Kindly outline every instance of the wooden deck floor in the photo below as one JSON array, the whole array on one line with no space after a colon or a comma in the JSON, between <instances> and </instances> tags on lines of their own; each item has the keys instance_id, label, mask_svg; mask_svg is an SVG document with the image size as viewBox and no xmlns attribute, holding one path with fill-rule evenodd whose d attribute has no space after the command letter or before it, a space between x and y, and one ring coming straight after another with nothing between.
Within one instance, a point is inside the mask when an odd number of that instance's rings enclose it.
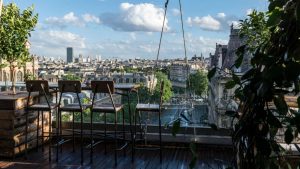
<instances>
[{"instance_id":1,"label":"wooden deck floor","mask_svg":"<svg viewBox=\"0 0 300 169\"><path fill-rule=\"evenodd\" d=\"M131 163L131 155L130 148L127 149L127 154L125 157L121 151L118 156L118 166L114 167L114 160L113 151L108 148L108 153L104 156L104 149L102 145L96 146L94 153L94 163L90 165L89 150L85 150L84 158L85 157L83 166L80 165L80 152L79 145L77 146L77 150L73 152L70 144L63 145L63 151L60 155L59 162L55 163L55 155L53 152L53 161L49 164L48 157L48 149L47 145L43 153L40 148L38 152L35 150L30 151L28 155L29 157L26 161L23 156L18 157L14 160L0 158L0 169L34 169L55 168L59 169L68 168L88 168L111 169L109 168L128 169L132 168L135 169L155 169L159 168L166 169L182 169L189 168L189 163L192 159L192 155L189 149L183 146L181 147L166 147L163 151L163 163L159 164L159 153L156 151L137 150L136 159L134 163ZM212 146L202 145L197 145L198 158L196 168L203 169L221 169L226 166L230 165L233 155L231 149L227 148L220 148Z\"/></svg>"}]
</instances>

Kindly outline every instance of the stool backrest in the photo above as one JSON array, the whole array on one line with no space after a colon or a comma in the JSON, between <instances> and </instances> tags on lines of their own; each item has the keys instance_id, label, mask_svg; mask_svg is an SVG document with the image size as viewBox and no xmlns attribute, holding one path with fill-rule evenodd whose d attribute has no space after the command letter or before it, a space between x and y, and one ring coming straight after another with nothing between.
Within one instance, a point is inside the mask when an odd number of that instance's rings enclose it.
<instances>
[{"instance_id":1,"label":"stool backrest","mask_svg":"<svg viewBox=\"0 0 300 169\"><path fill-rule=\"evenodd\" d=\"M106 93L113 94L114 92L114 81L91 81L91 86L93 94L94 93Z\"/></svg>"},{"instance_id":2,"label":"stool backrest","mask_svg":"<svg viewBox=\"0 0 300 169\"><path fill-rule=\"evenodd\" d=\"M68 80L60 80L59 82L58 80L58 84L59 92L64 93L68 92L77 93L81 93L81 83L80 81Z\"/></svg>"},{"instance_id":3,"label":"stool backrest","mask_svg":"<svg viewBox=\"0 0 300 169\"><path fill-rule=\"evenodd\" d=\"M44 94L44 91L47 95L49 92L49 88L48 81L44 80L28 80L24 83L26 83L26 87L27 91L31 93L32 92L38 92Z\"/></svg>"}]
</instances>

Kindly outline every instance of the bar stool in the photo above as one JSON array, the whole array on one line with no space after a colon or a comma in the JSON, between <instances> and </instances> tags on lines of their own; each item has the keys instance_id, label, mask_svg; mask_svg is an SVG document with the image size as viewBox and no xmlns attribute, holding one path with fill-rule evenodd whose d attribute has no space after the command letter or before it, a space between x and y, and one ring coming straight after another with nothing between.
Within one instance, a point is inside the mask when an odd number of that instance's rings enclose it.
<instances>
[{"instance_id":1,"label":"bar stool","mask_svg":"<svg viewBox=\"0 0 300 169\"><path fill-rule=\"evenodd\" d=\"M114 87L114 82L112 81L91 81L91 86L93 94L91 113L91 121L90 136L91 140L90 153L90 159L92 163L93 161L93 145L94 147L93 138L93 114L96 113L104 113L104 123L105 121L104 127L105 125L104 132L104 136L105 154L106 152L106 145L107 133L107 129L106 114L109 113L114 114L114 135L113 140L114 138L115 144L114 155L115 165L117 165L117 151L125 150L124 151L124 155L126 154L125 149L128 145L127 142L123 142L125 143L119 148L118 147L118 139L117 132L118 128L117 126L117 122L118 112L122 112L123 123L122 128L122 132L123 136L122 140L125 141L125 125L124 112L123 105L121 104L115 104L112 94L113 94L115 90ZM95 97L97 93L102 93L109 94L110 99L111 103L107 103L95 104Z\"/></svg>"},{"instance_id":2,"label":"bar stool","mask_svg":"<svg viewBox=\"0 0 300 169\"><path fill-rule=\"evenodd\" d=\"M37 141L36 145L38 150L39 139L42 138L42 149L44 149L44 139L45 137L49 137L49 144L50 142L49 149L49 161L51 161L51 151L52 131L51 132L52 127L51 125L52 111L55 110L55 112L58 105L53 103L49 103L49 98L46 96L50 94L49 91L48 81L42 80L29 80L27 81L26 82L26 88L28 93L26 111L26 120L25 141L25 150L26 156L27 158L28 142L28 120L29 112L32 111L38 111L37 122L37 135L36 139ZM43 95L46 101L46 103L40 103L40 97L38 97L38 103L36 104L30 105L30 101L32 92L39 92L39 96ZM48 136L44 136L44 112L49 112L49 127ZM40 110L42 113L42 133L40 137L39 135L39 125L40 121L39 120Z\"/></svg>"},{"instance_id":3,"label":"bar stool","mask_svg":"<svg viewBox=\"0 0 300 169\"><path fill-rule=\"evenodd\" d=\"M162 145L161 126L161 113L163 98L162 100L164 87L164 83L162 80L160 87L160 97L159 104L151 104L139 103L136 105L136 109L134 117L135 124L134 125L134 132L133 145L132 143L133 149L132 147L133 151L132 162L134 162L135 152L136 149L150 149L152 148L147 148L145 144L141 147L139 146L138 148L136 145L136 136L137 130L136 132L137 124L136 115L137 113L140 114L140 112L149 112L158 113L159 123L159 148L157 148L160 152L160 163L162 163ZM140 123L140 130L141 128L141 121ZM141 117L139 117L139 120L141 120ZM142 132L141 130L140 132Z\"/></svg>"},{"instance_id":4,"label":"bar stool","mask_svg":"<svg viewBox=\"0 0 300 169\"><path fill-rule=\"evenodd\" d=\"M80 114L80 137L81 157L81 164L83 164L83 115L83 111L91 106L92 105L86 104L82 104L79 95L81 92L81 82L79 81L65 80L61 80L59 81L58 82L58 87L60 94L58 106L58 115L57 122L58 126L57 131L57 138L56 161L58 161L58 148L64 143L69 141L71 140L64 140L62 134L62 127L61 112L72 112L73 116L72 134L73 146L73 152L75 148L75 140L74 119L74 112L79 112ZM65 93L72 93L76 94L77 99L78 103L73 103L61 106L62 95Z\"/></svg>"}]
</instances>

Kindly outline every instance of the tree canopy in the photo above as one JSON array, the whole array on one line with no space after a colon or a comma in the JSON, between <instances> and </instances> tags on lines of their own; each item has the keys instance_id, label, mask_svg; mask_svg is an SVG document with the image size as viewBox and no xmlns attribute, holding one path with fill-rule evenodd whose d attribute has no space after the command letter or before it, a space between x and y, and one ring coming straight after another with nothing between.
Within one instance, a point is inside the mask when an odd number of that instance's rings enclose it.
<instances>
[{"instance_id":1,"label":"tree canopy","mask_svg":"<svg viewBox=\"0 0 300 169\"><path fill-rule=\"evenodd\" d=\"M0 25L0 58L8 62L10 69L10 75L12 83L12 90L15 95L15 68L24 66L25 63L31 60L29 53L29 38L37 23L38 19L38 15L33 13L33 7L29 7L23 11L20 10L15 3L11 3L5 6L4 6L3 10L1 14Z\"/></svg>"},{"instance_id":2,"label":"tree canopy","mask_svg":"<svg viewBox=\"0 0 300 169\"><path fill-rule=\"evenodd\" d=\"M81 81L82 80L81 77L78 76L74 74L69 73L67 74L62 76L62 79L65 80L77 80Z\"/></svg>"},{"instance_id":3,"label":"tree canopy","mask_svg":"<svg viewBox=\"0 0 300 169\"><path fill-rule=\"evenodd\" d=\"M194 74L190 74L189 77L189 81L187 81L187 85L189 89L195 91L195 94L200 96L206 92L208 87L208 84L207 73L203 71L199 70Z\"/></svg>"},{"instance_id":4,"label":"tree canopy","mask_svg":"<svg viewBox=\"0 0 300 169\"><path fill-rule=\"evenodd\" d=\"M29 57L28 40L33 30L37 23L38 19L38 15L33 13L33 7L30 7L21 12L15 3L10 3L4 7L1 15L0 26L0 57L10 63L21 61Z\"/></svg>"},{"instance_id":5,"label":"tree canopy","mask_svg":"<svg viewBox=\"0 0 300 169\"><path fill-rule=\"evenodd\" d=\"M160 86L162 81L164 81L164 87L163 96L162 98L164 102L169 101L171 98L173 94L172 90L172 86L171 82L168 78L167 75L161 72L156 72L156 74L155 76L157 80L156 86L154 87L154 91L149 91L151 90L144 86L142 86L139 90L139 96L141 101L144 102L154 102L158 103L159 102L160 94Z\"/></svg>"},{"instance_id":6,"label":"tree canopy","mask_svg":"<svg viewBox=\"0 0 300 169\"><path fill-rule=\"evenodd\" d=\"M163 90L163 94L162 98L164 102L170 100L173 94L172 90L172 86L171 82L168 78L167 75L162 72L156 72L157 83L155 88L154 91L153 97L155 98L159 98L160 94L160 86L163 80L164 84Z\"/></svg>"}]
</instances>

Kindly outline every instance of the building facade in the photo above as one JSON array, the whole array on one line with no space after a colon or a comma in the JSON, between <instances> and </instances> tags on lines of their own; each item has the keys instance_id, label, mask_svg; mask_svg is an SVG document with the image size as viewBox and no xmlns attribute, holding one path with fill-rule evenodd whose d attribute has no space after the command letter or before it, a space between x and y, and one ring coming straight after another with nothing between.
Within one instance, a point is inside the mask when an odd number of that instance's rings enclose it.
<instances>
[{"instance_id":1,"label":"building facade","mask_svg":"<svg viewBox=\"0 0 300 169\"><path fill-rule=\"evenodd\" d=\"M233 66L237 57L236 53L237 49L245 43L245 38L241 38L239 35L240 30L233 27L233 25L232 24L228 44L226 45L217 44L216 47L215 54L210 56L211 58L211 66L213 67L215 66L219 68L226 69L232 69L236 72L240 72L241 73L245 72L251 68L250 59L251 61L251 56L247 51L244 55L244 56L242 64L240 68L236 68Z\"/></svg>"},{"instance_id":2,"label":"building facade","mask_svg":"<svg viewBox=\"0 0 300 169\"><path fill-rule=\"evenodd\" d=\"M35 77L39 76L38 75L38 69L39 67L38 62L36 57L33 57L32 61L25 63L27 64L23 67L16 67L15 70L15 78L16 82L20 82L24 81L25 77L25 75L32 75ZM5 82L10 82L11 80L11 74L10 69L8 65L5 61L6 60L0 59L0 64L6 64L7 66L3 68L0 68L0 81Z\"/></svg>"},{"instance_id":3,"label":"building facade","mask_svg":"<svg viewBox=\"0 0 300 169\"><path fill-rule=\"evenodd\" d=\"M245 39L242 39L239 35L239 29L236 29L231 26L230 36L229 41L227 45L223 45L219 44L216 45L215 54L210 56L211 60L211 67L215 67L219 68L214 77L210 81L208 91L208 97L209 111L208 118L209 122L218 125L218 127L230 127L230 119L224 114L228 110L237 110L238 106L237 101L233 98L234 94L235 88L231 89L226 89L225 84L232 79L230 72L232 69L238 76L242 76L245 72L251 68L250 59L251 61L251 55L248 53L245 54L240 69L233 66L237 57L236 53L237 49L245 43Z\"/></svg>"},{"instance_id":4,"label":"building facade","mask_svg":"<svg viewBox=\"0 0 300 169\"><path fill-rule=\"evenodd\" d=\"M67 63L72 63L73 61L73 48L72 47L68 47L67 50Z\"/></svg>"}]
</instances>

